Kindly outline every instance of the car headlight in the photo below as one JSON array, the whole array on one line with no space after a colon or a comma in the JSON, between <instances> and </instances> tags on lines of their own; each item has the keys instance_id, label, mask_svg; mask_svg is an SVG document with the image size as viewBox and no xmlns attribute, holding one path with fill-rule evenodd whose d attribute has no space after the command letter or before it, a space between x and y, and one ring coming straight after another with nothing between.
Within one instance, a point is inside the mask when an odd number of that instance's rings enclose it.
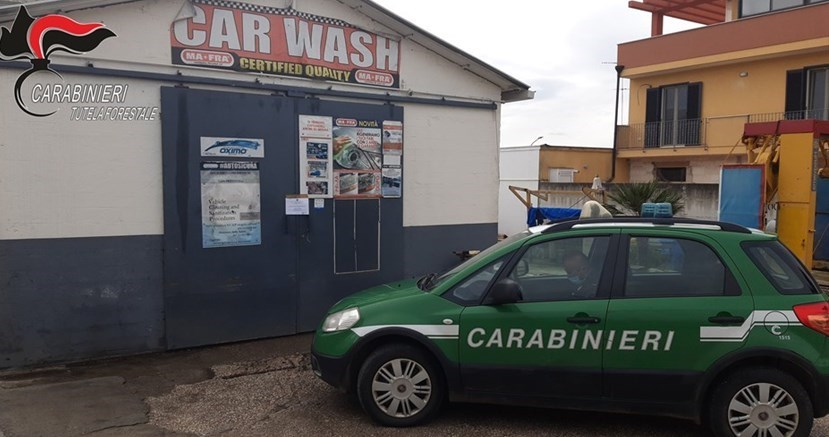
<instances>
[{"instance_id":1,"label":"car headlight","mask_svg":"<svg viewBox=\"0 0 829 437\"><path fill-rule=\"evenodd\" d=\"M329 315L325 320L322 328L323 332L334 332L348 329L355 325L359 320L360 316L358 308L352 308L344 310Z\"/></svg>"}]
</instances>

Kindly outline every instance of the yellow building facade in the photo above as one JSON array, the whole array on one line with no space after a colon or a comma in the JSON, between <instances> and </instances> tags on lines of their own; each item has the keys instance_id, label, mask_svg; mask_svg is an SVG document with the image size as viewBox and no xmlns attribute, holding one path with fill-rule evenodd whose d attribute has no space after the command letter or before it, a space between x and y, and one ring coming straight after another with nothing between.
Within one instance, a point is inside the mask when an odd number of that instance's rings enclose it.
<instances>
[{"instance_id":1,"label":"yellow building facade","mask_svg":"<svg viewBox=\"0 0 829 437\"><path fill-rule=\"evenodd\" d=\"M761 2L712 0L695 2L642 0L630 3L632 7L651 12L653 17L652 37L618 45L618 62L622 77L629 79L629 124L618 127L616 144L619 168L626 168L630 181L637 182L655 179L691 183L719 183L720 165L745 163L745 153L740 144L745 123L798 119L829 119L829 1L802 0L802 4L779 10L762 10ZM660 20L665 16L673 16L703 23L704 27L662 36Z\"/></svg>"},{"instance_id":2,"label":"yellow building facade","mask_svg":"<svg viewBox=\"0 0 829 437\"><path fill-rule=\"evenodd\" d=\"M539 147L539 182L558 182L591 183L597 174L603 181L607 181L611 176L612 172L612 150L607 148L589 147L557 146L543 145ZM617 179L621 176L627 178L626 169L617 169ZM626 174L620 175L620 171Z\"/></svg>"}]
</instances>

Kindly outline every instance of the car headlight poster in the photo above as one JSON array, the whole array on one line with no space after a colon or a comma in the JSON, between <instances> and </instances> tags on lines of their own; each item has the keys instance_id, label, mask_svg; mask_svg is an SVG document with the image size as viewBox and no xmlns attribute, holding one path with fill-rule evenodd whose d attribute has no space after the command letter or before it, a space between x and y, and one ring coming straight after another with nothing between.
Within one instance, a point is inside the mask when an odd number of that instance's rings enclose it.
<instances>
[{"instance_id":1,"label":"car headlight poster","mask_svg":"<svg viewBox=\"0 0 829 437\"><path fill-rule=\"evenodd\" d=\"M333 153L335 177L335 195L341 197L380 197L380 181L382 165L382 133L379 123L374 120L367 121L348 118L338 118L334 120L333 135Z\"/></svg>"},{"instance_id":2,"label":"car headlight poster","mask_svg":"<svg viewBox=\"0 0 829 437\"><path fill-rule=\"evenodd\" d=\"M203 248L227 247L257 245L261 244L261 212L259 163L239 161L209 161L201 163L201 184L202 230Z\"/></svg>"},{"instance_id":3,"label":"car headlight poster","mask_svg":"<svg viewBox=\"0 0 829 437\"><path fill-rule=\"evenodd\" d=\"M300 181L301 193L312 197L360 198L400 197L402 153L402 123L398 122L371 120L361 120L352 118L299 115L300 159ZM386 189L381 185L388 180Z\"/></svg>"}]
</instances>

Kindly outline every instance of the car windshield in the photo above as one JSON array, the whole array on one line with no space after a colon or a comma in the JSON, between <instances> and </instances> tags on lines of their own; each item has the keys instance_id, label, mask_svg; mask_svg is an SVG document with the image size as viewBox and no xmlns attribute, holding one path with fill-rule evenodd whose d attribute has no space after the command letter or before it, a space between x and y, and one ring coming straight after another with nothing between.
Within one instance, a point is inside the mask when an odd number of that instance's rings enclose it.
<instances>
[{"instance_id":1,"label":"car windshield","mask_svg":"<svg viewBox=\"0 0 829 437\"><path fill-rule=\"evenodd\" d=\"M434 274L428 275L421 279L428 279L430 275L432 278L425 281L422 288L429 291L474 263L478 260L489 255L514 242L524 238L532 233L529 231L525 231L509 237L489 247L473 257L468 259L450 270L440 274Z\"/></svg>"}]
</instances>

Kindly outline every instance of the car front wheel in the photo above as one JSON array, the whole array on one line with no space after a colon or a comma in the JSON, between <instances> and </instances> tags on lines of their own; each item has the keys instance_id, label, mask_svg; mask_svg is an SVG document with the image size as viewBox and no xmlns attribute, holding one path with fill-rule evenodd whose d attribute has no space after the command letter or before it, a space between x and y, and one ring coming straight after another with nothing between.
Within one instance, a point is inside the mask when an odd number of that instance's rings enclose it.
<instances>
[{"instance_id":1,"label":"car front wheel","mask_svg":"<svg viewBox=\"0 0 829 437\"><path fill-rule=\"evenodd\" d=\"M420 349L407 345L389 345L378 349L369 356L363 364L358 375L358 399L364 410L377 422L386 426L402 427L418 425L426 422L438 412L444 401L445 395L445 387L439 370L430 356Z\"/></svg>"},{"instance_id":2,"label":"car front wheel","mask_svg":"<svg viewBox=\"0 0 829 437\"><path fill-rule=\"evenodd\" d=\"M794 377L775 369L758 367L736 372L727 377L715 390L712 396L709 414L710 428L717 437L739 436L744 437L806 437L810 434L813 424L813 411L811 401L805 389Z\"/></svg>"}]
</instances>

